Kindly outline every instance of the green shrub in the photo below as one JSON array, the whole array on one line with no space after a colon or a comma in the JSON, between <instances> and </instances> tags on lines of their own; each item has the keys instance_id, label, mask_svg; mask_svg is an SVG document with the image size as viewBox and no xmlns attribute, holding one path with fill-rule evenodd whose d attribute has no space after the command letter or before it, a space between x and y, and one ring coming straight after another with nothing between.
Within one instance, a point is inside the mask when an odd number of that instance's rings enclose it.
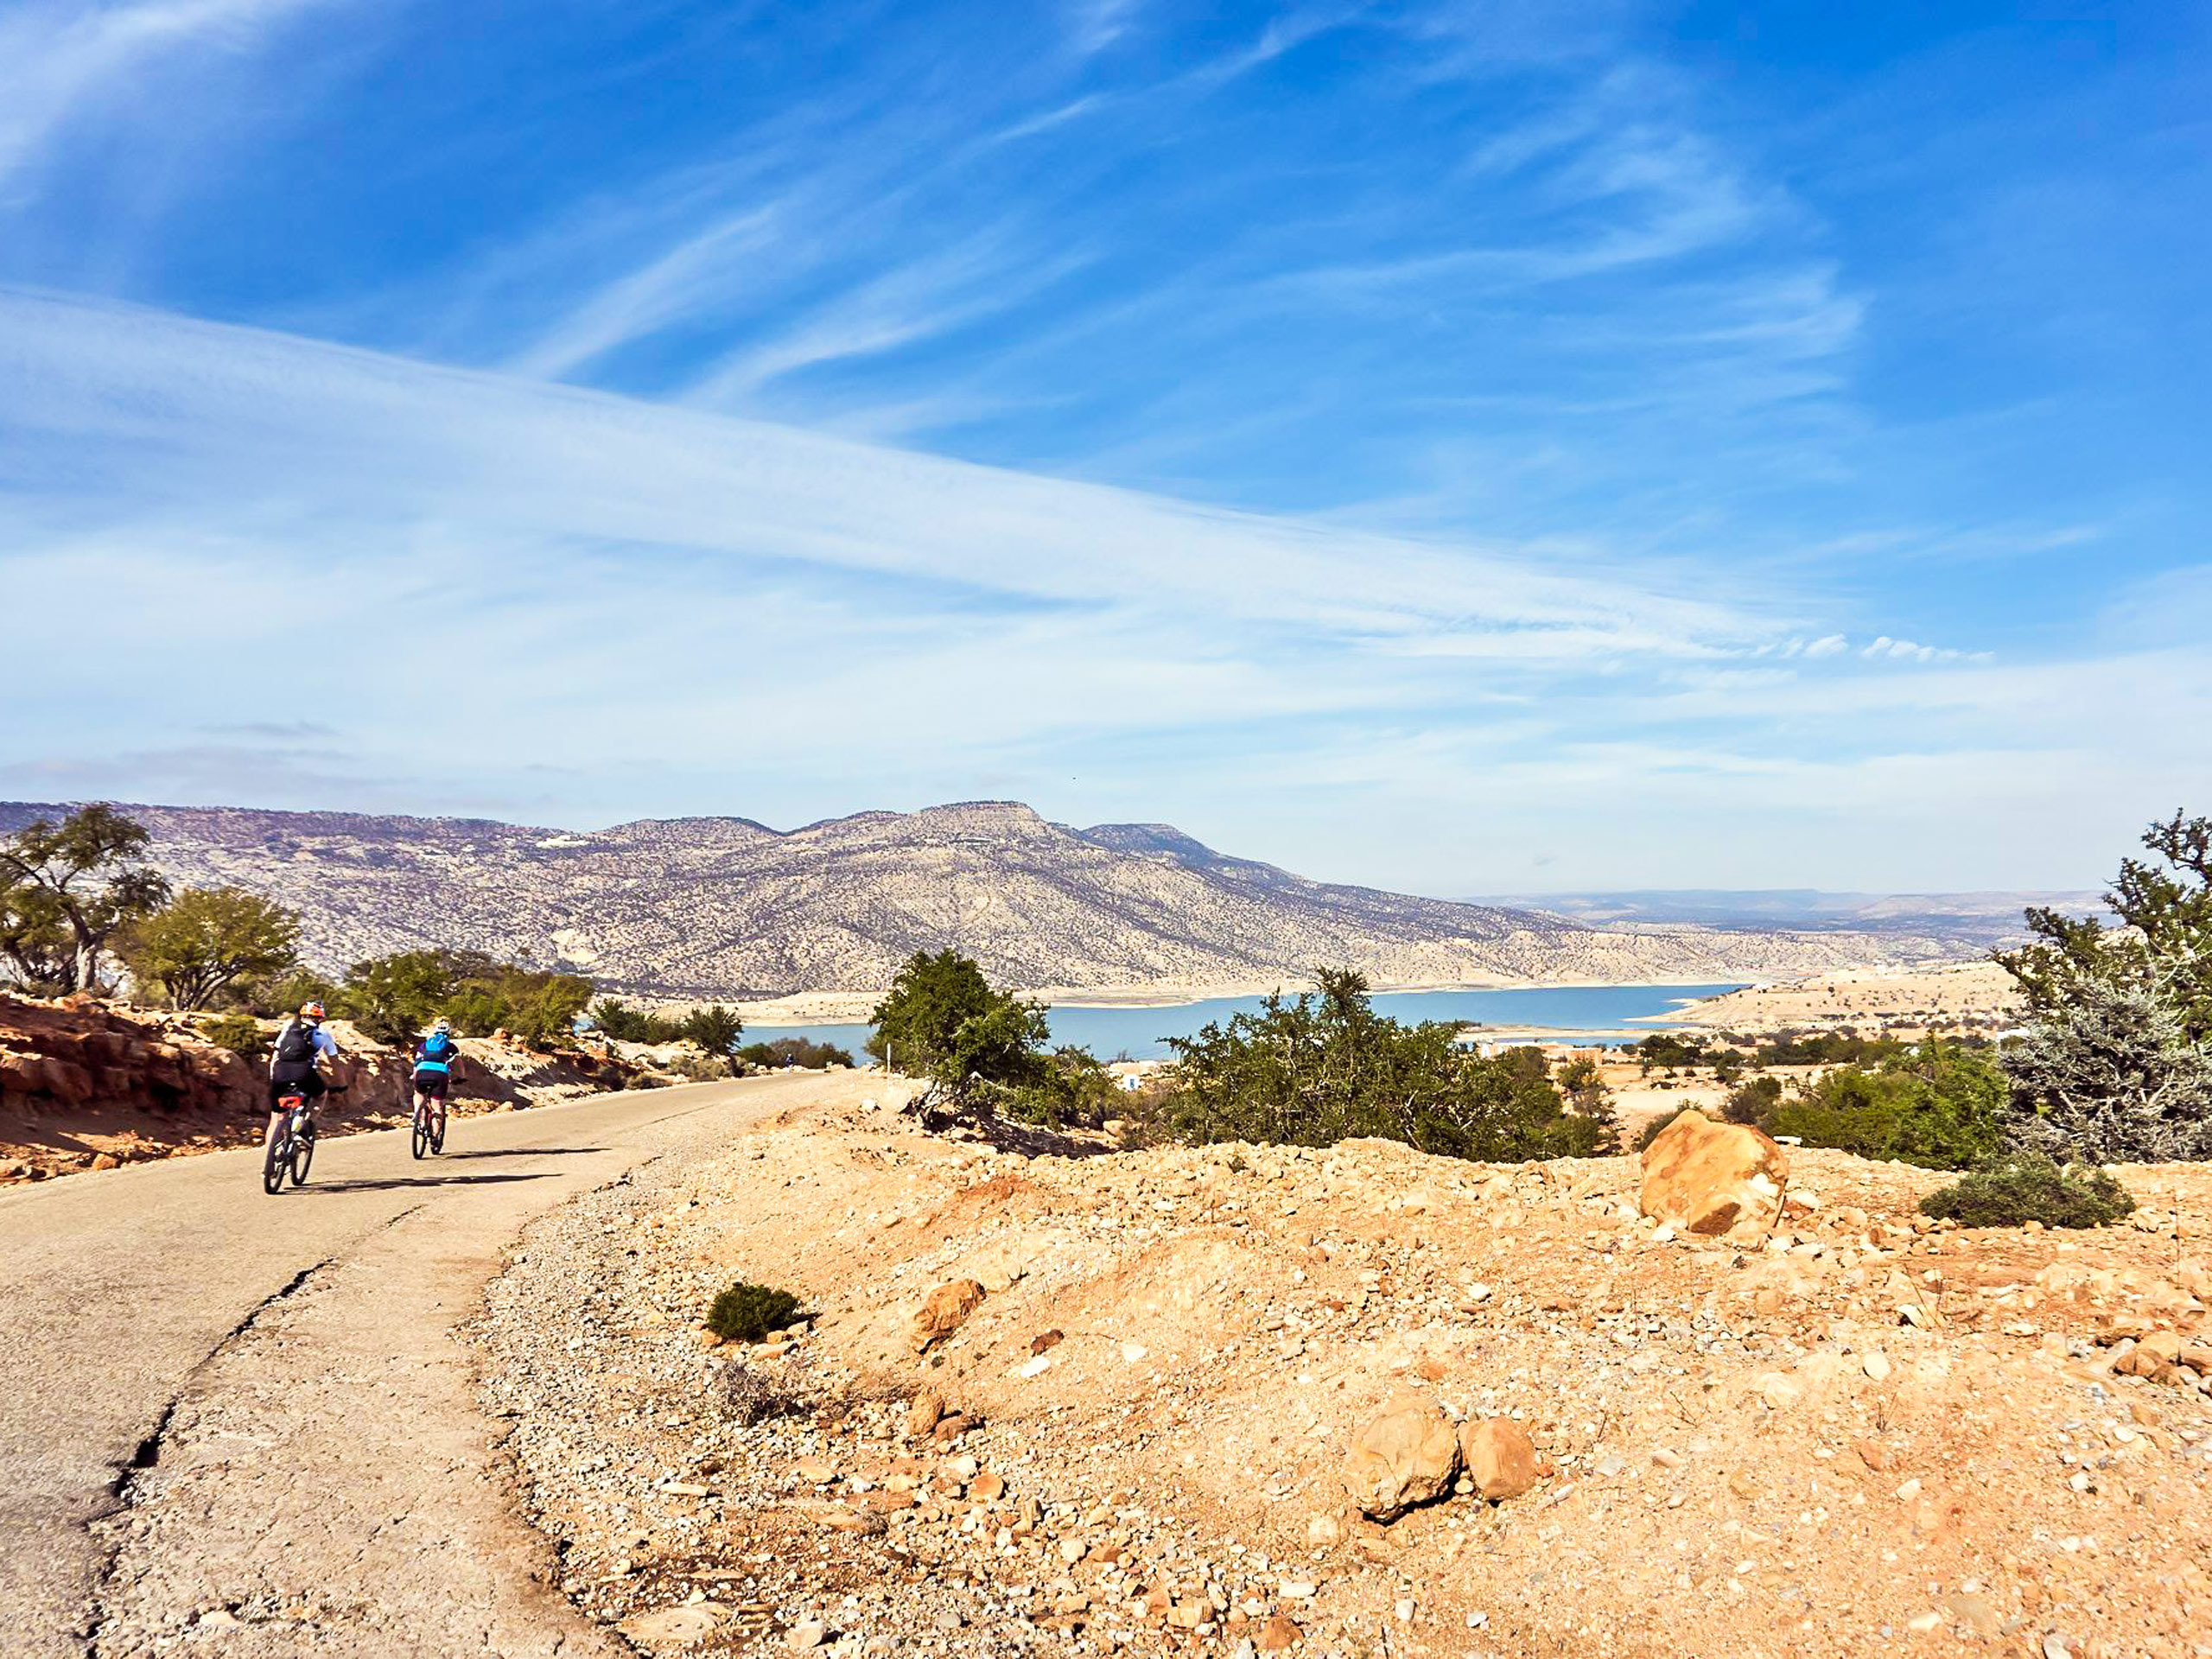
<instances>
[{"instance_id":1,"label":"green shrub","mask_svg":"<svg viewBox=\"0 0 2212 1659\"><path fill-rule=\"evenodd\" d=\"M1920 1210L1929 1216L1974 1227L2017 1226L2032 1219L2051 1228L2089 1228L2116 1221L2134 1211L2135 1201L2108 1173L2098 1168L2062 1167L2044 1154L2017 1152L1966 1175L1921 1200Z\"/></svg>"},{"instance_id":2,"label":"green shrub","mask_svg":"<svg viewBox=\"0 0 2212 1659\"><path fill-rule=\"evenodd\" d=\"M229 1014L207 1020L200 1026L200 1034L212 1043L250 1060L263 1055L271 1041L259 1021L245 1014Z\"/></svg>"},{"instance_id":3,"label":"green shrub","mask_svg":"<svg viewBox=\"0 0 2212 1659\"><path fill-rule=\"evenodd\" d=\"M1783 1098L1782 1080L1770 1077L1758 1077L1737 1084L1724 1100L1720 1114L1726 1122L1735 1124L1766 1128Z\"/></svg>"},{"instance_id":4,"label":"green shrub","mask_svg":"<svg viewBox=\"0 0 2212 1659\"><path fill-rule=\"evenodd\" d=\"M590 1000L594 985L582 977L501 962L479 951L423 950L397 953L354 964L328 1001L332 1014L351 1020L382 1042L404 1043L442 1014L462 1035L486 1036L502 1028L520 1040L542 1047L565 1046L575 1019Z\"/></svg>"},{"instance_id":5,"label":"green shrub","mask_svg":"<svg viewBox=\"0 0 2212 1659\"><path fill-rule=\"evenodd\" d=\"M1497 1161L1592 1155L1612 1144L1611 1123L1569 1110L1540 1051L1527 1047L1486 1058L1459 1046L1451 1023L1407 1025L1373 1012L1364 977L1349 969L1323 969L1315 991L1291 999L1270 995L1257 1013L1239 1013L1190 1037L1166 1039L1175 1056L1153 1123L1186 1141L1328 1146L1353 1136L1400 1140L1433 1154Z\"/></svg>"},{"instance_id":6,"label":"green shrub","mask_svg":"<svg viewBox=\"0 0 2212 1659\"><path fill-rule=\"evenodd\" d=\"M790 1292L741 1281L717 1294L705 1320L709 1330L728 1341L760 1342L774 1331L787 1327L801 1308L798 1298Z\"/></svg>"},{"instance_id":7,"label":"green shrub","mask_svg":"<svg viewBox=\"0 0 2212 1659\"><path fill-rule=\"evenodd\" d=\"M607 996L591 1006L589 1015L598 1030L611 1039L654 1046L675 1042L683 1035L683 1023Z\"/></svg>"},{"instance_id":8,"label":"green shrub","mask_svg":"<svg viewBox=\"0 0 2212 1659\"><path fill-rule=\"evenodd\" d=\"M667 1064L668 1071L689 1082L696 1083L728 1080L734 1075L730 1060L719 1057L698 1055L686 1052L678 1054Z\"/></svg>"},{"instance_id":9,"label":"green shrub","mask_svg":"<svg viewBox=\"0 0 2212 1659\"><path fill-rule=\"evenodd\" d=\"M836 1065L849 1067L855 1064L851 1052L832 1044L820 1043L799 1037L788 1037L769 1041L753 1042L738 1050L736 1058L747 1063L772 1069L792 1066L811 1069Z\"/></svg>"},{"instance_id":10,"label":"green shrub","mask_svg":"<svg viewBox=\"0 0 2212 1659\"><path fill-rule=\"evenodd\" d=\"M1029 1075L1016 1084L979 1081L971 1084L971 1095L981 1109L1021 1122L1047 1127L1099 1128L1116 1109L1121 1096L1112 1075L1103 1064L1083 1049L1065 1046L1037 1058L1028 1069Z\"/></svg>"},{"instance_id":11,"label":"green shrub","mask_svg":"<svg viewBox=\"0 0 2212 1659\"><path fill-rule=\"evenodd\" d=\"M742 1019L718 1002L696 1008L687 1014L678 1026L681 1035L697 1045L707 1055L725 1058L734 1053L743 1032Z\"/></svg>"},{"instance_id":12,"label":"green shrub","mask_svg":"<svg viewBox=\"0 0 2212 1659\"><path fill-rule=\"evenodd\" d=\"M1995 1155L2002 1141L2001 1112L2008 1093L2004 1076L1984 1053L1930 1038L1911 1050L1889 1058L1875 1071L1855 1066L1839 1067L1776 1109L1763 1126L1774 1136L1796 1136L1807 1146L1839 1149L1872 1160L1904 1161L1936 1168L1968 1169Z\"/></svg>"},{"instance_id":13,"label":"green shrub","mask_svg":"<svg viewBox=\"0 0 2212 1659\"><path fill-rule=\"evenodd\" d=\"M1866 1037L1847 1030L1838 1032L1783 1032L1753 1051L1751 1062L1755 1067L1878 1064L1904 1053L1907 1046L1898 1038Z\"/></svg>"}]
</instances>

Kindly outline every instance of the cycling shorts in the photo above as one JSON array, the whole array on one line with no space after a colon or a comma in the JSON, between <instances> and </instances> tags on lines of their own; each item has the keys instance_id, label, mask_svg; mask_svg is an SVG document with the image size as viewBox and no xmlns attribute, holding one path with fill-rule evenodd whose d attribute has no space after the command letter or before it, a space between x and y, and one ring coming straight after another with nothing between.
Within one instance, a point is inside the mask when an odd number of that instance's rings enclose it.
<instances>
[{"instance_id":1,"label":"cycling shorts","mask_svg":"<svg viewBox=\"0 0 2212 1659\"><path fill-rule=\"evenodd\" d=\"M414 1072L413 1087L418 1095L442 1100L448 1096L451 1080L449 1072L442 1070L423 1069Z\"/></svg>"},{"instance_id":2,"label":"cycling shorts","mask_svg":"<svg viewBox=\"0 0 2212 1659\"><path fill-rule=\"evenodd\" d=\"M280 1081L273 1078L270 1081L267 1110L272 1113L278 1109L278 1102L283 1096L297 1093L311 1102L320 1098L327 1092L327 1083L320 1072L311 1072L299 1079Z\"/></svg>"}]
</instances>

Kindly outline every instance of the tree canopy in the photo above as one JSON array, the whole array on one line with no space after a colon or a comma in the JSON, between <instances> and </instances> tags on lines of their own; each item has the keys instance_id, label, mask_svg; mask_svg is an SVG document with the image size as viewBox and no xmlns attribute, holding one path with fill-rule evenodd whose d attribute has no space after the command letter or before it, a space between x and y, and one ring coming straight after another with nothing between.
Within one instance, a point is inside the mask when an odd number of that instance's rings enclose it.
<instances>
[{"instance_id":1,"label":"tree canopy","mask_svg":"<svg viewBox=\"0 0 2212 1659\"><path fill-rule=\"evenodd\" d=\"M2177 812L2148 828L2142 842L2153 859L2125 858L2106 900L2120 925L2037 907L2025 912L2032 943L1997 957L2018 982L2031 1009L2028 1032L2001 1057L2013 1089L2007 1137L2018 1145L2063 1156L2107 1160L2212 1158L2212 819Z\"/></svg>"},{"instance_id":2,"label":"tree canopy","mask_svg":"<svg viewBox=\"0 0 2212 1659\"><path fill-rule=\"evenodd\" d=\"M1042 1123L1099 1120L1114 1088L1104 1068L1090 1054L1071 1046L1051 1049L1048 1018L1042 1005L991 988L976 961L950 949L933 954L917 952L901 967L891 990L871 1014L874 1029L865 1046L868 1052L911 1076L927 1077L939 1093L962 1110Z\"/></svg>"},{"instance_id":3,"label":"tree canopy","mask_svg":"<svg viewBox=\"0 0 2212 1659\"><path fill-rule=\"evenodd\" d=\"M159 992L178 1009L197 1010L240 982L283 974L296 965L300 920L293 912L241 888L228 887L212 889L185 889L159 910L124 928L118 940L118 952L143 992Z\"/></svg>"},{"instance_id":4,"label":"tree canopy","mask_svg":"<svg viewBox=\"0 0 2212 1659\"><path fill-rule=\"evenodd\" d=\"M44 992L97 989L104 953L118 930L150 914L169 897L168 884L141 859L151 839L144 827L108 804L92 804L73 810L59 823L38 819L0 842L0 954L13 976L29 988Z\"/></svg>"},{"instance_id":5,"label":"tree canopy","mask_svg":"<svg viewBox=\"0 0 2212 1659\"><path fill-rule=\"evenodd\" d=\"M396 953L354 964L336 992L332 1010L356 1021L381 1041L401 1041L442 1014L463 1035L483 1036L502 1028L528 1042L557 1045L569 1038L575 1018L589 1002L594 987L589 978L500 962L481 952L426 950Z\"/></svg>"},{"instance_id":6,"label":"tree canopy","mask_svg":"<svg viewBox=\"0 0 2212 1659\"><path fill-rule=\"evenodd\" d=\"M743 1021L734 1012L720 1004L710 1004L690 1011L677 1026L680 1034L696 1044L707 1055L727 1059L736 1051L743 1033Z\"/></svg>"}]
</instances>

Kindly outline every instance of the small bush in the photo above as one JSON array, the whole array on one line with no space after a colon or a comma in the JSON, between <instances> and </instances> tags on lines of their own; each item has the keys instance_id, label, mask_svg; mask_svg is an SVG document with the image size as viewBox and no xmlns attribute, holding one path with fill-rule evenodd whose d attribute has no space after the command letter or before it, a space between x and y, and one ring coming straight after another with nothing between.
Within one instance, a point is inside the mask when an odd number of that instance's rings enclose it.
<instances>
[{"instance_id":1,"label":"small bush","mask_svg":"<svg viewBox=\"0 0 2212 1659\"><path fill-rule=\"evenodd\" d=\"M687 1081L696 1083L728 1080L734 1075L730 1061L723 1058L680 1052L668 1063L666 1070Z\"/></svg>"},{"instance_id":2,"label":"small bush","mask_svg":"<svg viewBox=\"0 0 2212 1659\"><path fill-rule=\"evenodd\" d=\"M1891 1055L1873 1070L1851 1065L1833 1070L1780 1104L1761 1125L1776 1137L1795 1137L1807 1146L1838 1149L1872 1160L1897 1160L1953 1170L1971 1170L1998 1153L2002 1139L1999 1116L2007 1092L2004 1077L1986 1056L1931 1037L1913 1049Z\"/></svg>"},{"instance_id":3,"label":"small bush","mask_svg":"<svg viewBox=\"0 0 2212 1659\"><path fill-rule=\"evenodd\" d=\"M738 1282L718 1294L709 1310L706 1322L708 1329L726 1340L759 1343L772 1332L786 1327L801 1308L798 1299L791 1293L748 1282Z\"/></svg>"},{"instance_id":4,"label":"small bush","mask_svg":"<svg viewBox=\"0 0 2212 1659\"><path fill-rule=\"evenodd\" d=\"M727 1416L741 1427L750 1427L777 1418L802 1414L812 1408L810 1398L802 1376L749 1364L734 1358L724 1363L718 1380L721 1407Z\"/></svg>"},{"instance_id":5,"label":"small bush","mask_svg":"<svg viewBox=\"0 0 2212 1659\"><path fill-rule=\"evenodd\" d=\"M1720 1116L1732 1124L1765 1128L1782 1103L1783 1084L1780 1079L1770 1077L1750 1077L1732 1089L1724 1101Z\"/></svg>"},{"instance_id":6,"label":"small bush","mask_svg":"<svg viewBox=\"0 0 2212 1659\"><path fill-rule=\"evenodd\" d=\"M759 1041L738 1049L736 1058L749 1064L772 1069L795 1066L806 1069L817 1069L835 1065L850 1067L855 1063L850 1051L832 1044L821 1043L798 1037L789 1037L769 1041Z\"/></svg>"},{"instance_id":7,"label":"small bush","mask_svg":"<svg viewBox=\"0 0 2212 1659\"><path fill-rule=\"evenodd\" d=\"M247 1059L257 1058L266 1052L271 1039L265 1035L261 1023L249 1015L231 1014L205 1020L199 1027L200 1034L211 1043Z\"/></svg>"},{"instance_id":8,"label":"small bush","mask_svg":"<svg viewBox=\"0 0 2212 1659\"><path fill-rule=\"evenodd\" d=\"M2135 1201L2108 1173L2098 1168L2061 1167L2049 1158L2035 1153L2015 1153L1972 1172L1923 1199L1919 1208L1928 1216L1974 1227L2018 1226L2031 1219L2051 1228L2089 1229L2119 1220L2135 1211Z\"/></svg>"}]
</instances>

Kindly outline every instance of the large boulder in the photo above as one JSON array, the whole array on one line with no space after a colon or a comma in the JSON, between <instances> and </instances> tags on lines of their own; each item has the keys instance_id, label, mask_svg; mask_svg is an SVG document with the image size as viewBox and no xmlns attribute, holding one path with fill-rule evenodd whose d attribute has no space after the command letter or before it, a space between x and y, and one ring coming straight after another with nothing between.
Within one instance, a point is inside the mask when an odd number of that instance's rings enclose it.
<instances>
[{"instance_id":1,"label":"large boulder","mask_svg":"<svg viewBox=\"0 0 2212 1659\"><path fill-rule=\"evenodd\" d=\"M1527 1431L1510 1419L1494 1418L1462 1424L1458 1439L1465 1472L1477 1494L1486 1500L1501 1501L1522 1496L1536 1485L1543 1465Z\"/></svg>"},{"instance_id":2,"label":"large boulder","mask_svg":"<svg viewBox=\"0 0 2212 1659\"><path fill-rule=\"evenodd\" d=\"M1362 1512L1374 1519L1388 1522L1414 1506L1447 1495L1459 1465L1459 1441L1456 1427L1435 1401L1416 1391L1395 1395L1355 1436L1341 1474L1346 1491Z\"/></svg>"},{"instance_id":3,"label":"large boulder","mask_svg":"<svg viewBox=\"0 0 2212 1659\"><path fill-rule=\"evenodd\" d=\"M983 1286L973 1278L948 1281L931 1291L912 1320L910 1339L916 1354L923 1353L953 1333L986 1298Z\"/></svg>"},{"instance_id":4,"label":"large boulder","mask_svg":"<svg viewBox=\"0 0 2212 1659\"><path fill-rule=\"evenodd\" d=\"M1764 1235L1778 1219L1788 1170L1787 1152L1772 1139L1755 1128L1713 1122L1694 1110L1685 1110L1652 1141L1643 1154L1640 1213L1681 1230L1707 1236Z\"/></svg>"}]
</instances>

